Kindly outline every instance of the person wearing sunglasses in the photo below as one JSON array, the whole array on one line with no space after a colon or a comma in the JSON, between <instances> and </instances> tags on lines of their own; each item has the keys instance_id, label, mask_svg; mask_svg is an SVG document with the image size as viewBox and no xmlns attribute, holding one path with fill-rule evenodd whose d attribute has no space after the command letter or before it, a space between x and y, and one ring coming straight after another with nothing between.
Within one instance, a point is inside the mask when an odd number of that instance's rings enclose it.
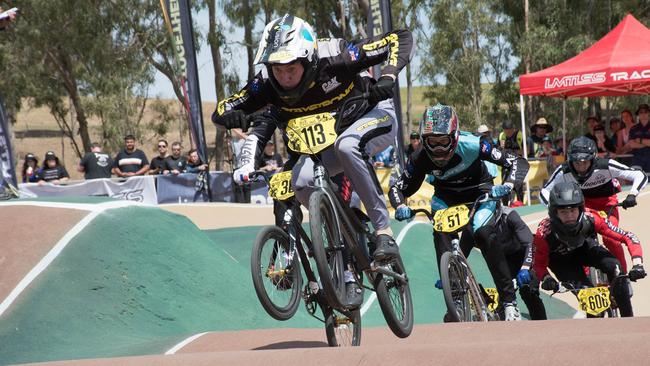
<instances>
[{"instance_id":1,"label":"person wearing sunglasses","mask_svg":"<svg viewBox=\"0 0 650 366\"><path fill-rule=\"evenodd\" d=\"M407 205L406 198L416 193L427 176L435 191L431 201L432 211L474 201L482 195L489 192L493 198L508 196L514 184L524 180L529 168L528 162L522 158L501 150L485 139L481 139L468 132L460 132L459 119L453 107L440 104L426 108L420 123L420 136L422 143L422 149L410 157L401 176L395 184L391 186L389 193L390 204L396 209L395 218L399 221L412 218L412 211ZM520 320L513 283L503 247L499 242L495 224L495 220L498 201L490 200L479 205L471 222L463 230L463 238L473 238L476 244L480 248L489 268L503 304L507 320ZM433 232L438 264L444 252L451 250L452 234ZM485 162L493 163L509 171L503 185L493 185L493 177L489 172ZM469 255L472 246L465 241L461 243L465 256Z\"/></svg>"},{"instance_id":2,"label":"person wearing sunglasses","mask_svg":"<svg viewBox=\"0 0 650 366\"><path fill-rule=\"evenodd\" d=\"M148 174L155 175L162 174L166 167L166 163L168 156L168 142L164 139L159 139L157 145L157 149L158 155L151 159L149 170Z\"/></svg>"}]
</instances>

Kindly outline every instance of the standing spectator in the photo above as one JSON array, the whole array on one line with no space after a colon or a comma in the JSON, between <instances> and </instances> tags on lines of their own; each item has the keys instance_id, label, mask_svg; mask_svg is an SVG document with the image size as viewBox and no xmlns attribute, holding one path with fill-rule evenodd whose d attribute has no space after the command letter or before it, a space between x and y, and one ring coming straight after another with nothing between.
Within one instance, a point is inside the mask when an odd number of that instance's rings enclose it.
<instances>
[{"instance_id":1,"label":"standing spectator","mask_svg":"<svg viewBox=\"0 0 650 366\"><path fill-rule=\"evenodd\" d=\"M188 157L184 172L189 173L198 173L207 170L208 166L206 163L202 162L196 149L191 149L188 153Z\"/></svg>"},{"instance_id":2,"label":"standing spectator","mask_svg":"<svg viewBox=\"0 0 650 366\"><path fill-rule=\"evenodd\" d=\"M37 176L38 165L38 161L36 157L33 153L27 153L24 158L24 161L22 169L22 183L34 183L38 181Z\"/></svg>"},{"instance_id":3,"label":"standing spectator","mask_svg":"<svg viewBox=\"0 0 650 366\"><path fill-rule=\"evenodd\" d=\"M171 146L172 150L172 154L168 157L166 161L166 165L165 169L163 173L177 175L185 171L187 163L187 159L182 155L182 146L180 142L173 142Z\"/></svg>"},{"instance_id":4,"label":"standing spectator","mask_svg":"<svg viewBox=\"0 0 650 366\"><path fill-rule=\"evenodd\" d=\"M0 31L5 29L16 17L17 16L17 12L15 11L8 11L8 16L10 17L0 20ZM4 11L0 6L0 13L2 13Z\"/></svg>"},{"instance_id":5,"label":"standing spectator","mask_svg":"<svg viewBox=\"0 0 650 366\"><path fill-rule=\"evenodd\" d=\"M421 142L419 133L415 131L412 131L410 135L410 142L406 150L406 159L408 160L414 152L419 151L421 148Z\"/></svg>"},{"instance_id":6,"label":"standing spectator","mask_svg":"<svg viewBox=\"0 0 650 366\"><path fill-rule=\"evenodd\" d=\"M600 119L596 116L588 116L586 120L588 126L589 132L583 136L590 138L592 140L597 143L597 140L594 131L595 127L600 124Z\"/></svg>"},{"instance_id":7,"label":"standing spectator","mask_svg":"<svg viewBox=\"0 0 650 366\"><path fill-rule=\"evenodd\" d=\"M518 156L522 156L523 150L523 136L522 132L516 129L514 124L511 120L507 120L502 123L503 132L499 133L499 144L502 150L509 152Z\"/></svg>"},{"instance_id":8,"label":"standing spectator","mask_svg":"<svg viewBox=\"0 0 650 366\"><path fill-rule=\"evenodd\" d=\"M553 131L553 127L547 121L543 116L537 120L535 124L530 127L531 132L531 136L527 140L529 155L529 157L534 157L539 158L544 154L543 143L544 139L549 133Z\"/></svg>"},{"instance_id":9,"label":"standing spectator","mask_svg":"<svg viewBox=\"0 0 650 366\"><path fill-rule=\"evenodd\" d=\"M87 153L82 159L77 168L78 172L83 172L86 180L92 179L107 178L111 178L111 171L113 164L112 158L107 154L102 152L102 148L100 144L94 141L91 145L91 152Z\"/></svg>"},{"instance_id":10,"label":"standing spectator","mask_svg":"<svg viewBox=\"0 0 650 366\"><path fill-rule=\"evenodd\" d=\"M514 124L511 120L507 120L502 123L503 132L500 133L499 138L499 143L501 148L504 152L513 154L517 156L522 156L523 148L523 136L522 132L516 129ZM524 191L522 182L516 181L513 188L516 200L512 202L512 206L519 206L523 205L523 201ZM506 177L510 174L509 170L502 168L501 173L502 181L505 181ZM503 203L507 205L511 199L508 197L503 197Z\"/></svg>"},{"instance_id":11,"label":"standing spectator","mask_svg":"<svg viewBox=\"0 0 650 366\"><path fill-rule=\"evenodd\" d=\"M594 128L594 135L596 139L597 152L599 157L603 157L608 156L615 153L615 147L612 143L610 138L606 134L604 125L598 124Z\"/></svg>"},{"instance_id":12,"label":"standing spectator","mask_svg":"<svg viewBox=\"0 0 650 366\"><path fill-rule=\"evenodd\" d=\"M622 121L617 117L614 117L610 118L610 124L609 126L611 137L609 138L611 146L614 146L615 149L617 149L617 140L618 136L617 136L619 129L620 131L623 127Z\"/></svg>"},{"instance_id":13,"label":"standing spectator","mask_svg":"<svg viewBox=\"0 0 650 366\"><path fill-rule=\"evenodd\" d=\"M60 163L59 159L53 151L48 151L45 155L43 166L38 170L37 175L37 179L39 184L50 183L55 184L59 184L68 180L69 180L69 175L66 169Z\"/></svg>"},{"instance_id":14,"label":"standing spectator","mask_svg":"<svg viewBox=\"0 0 650 366\"><path fill-rule=\"evenodd\" d=\"M124 139L125 146L115 157L113 165L113 173L119 177L128 177L140 175L144 175L149 169L149 162L144 152L135 148L136 140L133 135L126 135Z\"/></svg>"},{"instance_id":15,"label":"standing spectator","mask_svg":"<svg viewBox=\"0 0 650 366\"><path fill-rule=\"evenodd\" d=\"M625 109L621 113L621 119L623 123L622 129L618 131L617 136L617 141L616 145L618 154L625 154L630 152L631 148L627 145L629 140L629 135L631 128L635 125L635 121L633 116L630 110Z\"/></svg>"},{"instance_id":16,"label":"standing spectator","mask_svg":"<svg viewBox=\"0 0 650 366\"><path fill-rule=\"evenodd\" d=\"M150 164L148 173L153 175L162 174L166 168L166 163L168 155L167 153L168 147L168 142L163 139L159 139L157 145L157 150L159 155L153 158L152 159Z\"/></svg>"},{"instance_id":17,"label":"standing spectator","mask_svg":"<svg viewBox=\"0 0 650 366\"><path fill-rule=\"evenodd\" d=\"M255 165L255 169L264 172L267 177L270 177L276 173L280 171L283 166L283 161L280 155L275 152L275 145L273 140L269 140L261 154L256 158Z\"/></svg>"},{"instance_id":18,"label":"standing spectator","mask_svg":"<svg viewBox=\"0 0 650 366\"><path fill-rule=\"evenodd\" d=\"M650 107L646 104L640 104L635 114L638 116L638 124L634 125L630 130L628 144L625 146L629 146L634 156L632 164L641 167L643 171L650 172Z\"/></svg>"},{"instance_id":19,"label":"standing spectator","mask_svg":"<svg viewBox=\"0 0 650 366\"><path fill-rule=\"evenodd\" d=\"M388 146L387 148L372 157L373 167L383 167L388 168L394 166L393 154L394 150L393 146Z\"/></svg>"},{"instance_id":20,"label":"standing spectator","mask_svg":"<svg viewBox=\"0 0 650 366\"><path fill-rule=\"evenodd\" d=\"M476 135L480 137L481 139L485 139L487 141L492 145L496 145L491 131L487 125L483 124L481 124L477 129Z\"/></svg>"}]
</instances>

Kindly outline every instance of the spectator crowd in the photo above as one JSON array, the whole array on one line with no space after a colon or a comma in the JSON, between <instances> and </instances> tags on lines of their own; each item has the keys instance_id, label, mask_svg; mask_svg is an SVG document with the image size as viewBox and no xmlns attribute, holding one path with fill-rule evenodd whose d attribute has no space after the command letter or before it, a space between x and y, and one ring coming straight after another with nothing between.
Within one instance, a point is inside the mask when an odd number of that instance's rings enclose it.
<instances>
[{"instance_id":1,"label":"spectator crowd","mask_svg":"<svg viewBox=\"0 0 650 366\"><path fill-rule=\"evenodd\" d=\"M171 154L168 154L168 142L163 139L158 140L157 146L158 154L149 161L145 153L136 147L136 138L132 135L126 135L124 139L124 147L113 157L102 151L102 145L95 142L91 144L91 151L85 154L77 166L77 171L84 174L85 180L116 177L125 178L134 176L166 174L197 173L208 169L208 165L202 161L196 149L192 149L184 156L182 152L182 146L180 142L172 142L171 147ZM41 166L35 154L29 153L25 154L22 170L22 182L43 184L47 183L58 184L64 183L70 179L69 173L62 164L54 151L47 151L44 158Z\"/></svg>"},{"instance_id":2,"label":"spectator crowd","mask_svg":"<svg viewBox=\"0 0 650 366\"><path fill-rule=\"evenodd\" d=\"M124 138L124 147L113 157L102 151L102 146L98 143L91 143L91 150L82 158L76 170L84 174L85 179L109 178L113 176L127 178L132 176L191 173L198 173L208 169L208 165L202 161L197 151L193 148L184 156L182 144L174 141L170 146L164 138L157 141L157 155L149 160L144 152L136 147L136 137L127 134ZM622 111L619 117L613 117L605 121L596 116L588 116L585 121L589 131L584 135L596 142L599 157L627 158L629 165L638 167L647 172L650 171L650 107L645 103L639 105L634 113L627 109ZM525 141L529 159L546 159L549 172L563 161L563 141L561 136L551 137L555 127L543 117L539 117L530 127L530 134ZM37 155L30 153L25 154L22 169L22 183L47 183L60 184L70 180L69 173L62 164L54 151L47 151L40 166ZM507 151L523 157L523 134L514 122L507 120L501 124L502 132L496 133L485 124L481 124L474 134ZM270 176L280 171L283 165L283 159L276 151L274 143L270 141L256 159L256 169L265 172ZM396 163L395 152L392 146L372 157L372 162L375 167L391 167ZM404 150L406 159L421 148L420 134L414 130L409 136L409 143ZM514 187L515 201L523 201L523 187ZM572 139L567 136L567 144ZM248 202L243 199L238 202Z\"/></svg>"}]
</instances>

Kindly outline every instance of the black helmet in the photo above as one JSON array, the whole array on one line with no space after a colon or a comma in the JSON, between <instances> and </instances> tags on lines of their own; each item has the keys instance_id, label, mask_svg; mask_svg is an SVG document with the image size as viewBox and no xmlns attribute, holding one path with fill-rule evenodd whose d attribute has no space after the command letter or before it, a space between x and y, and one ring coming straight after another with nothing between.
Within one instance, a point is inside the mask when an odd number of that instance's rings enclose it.
<instances>
[{"instance_id":1,"label":"black helmet","mask_svg":"<svg viewBox=\"0 0 650 366\"><path fill-rule=\"evenodd\" d=\"M270 22L265 28L255 57L254 64L264 64L267 68L269 79L273 87L283 101L290 105L294 104L299 101L302 96L313 84L316 74L318 64L317 41L316 35L310 25L300 18L286 14L281 17ZM290 90L285 90L276 80L271 69L272 65L285 65L300 61L305 71L298 85Z\"/></svg>"},{"instance_id":2,"label":"black helmet","mask_svg":"<svg viewBox=\"0 0 650 366\"><path fill-rule=\"evenodd\" d=\"M591 139L585 136L580 136L571 141L568 148L568 156L569 166L571 170L579 179L583 179L589 176L592 172L594 168L593 162L597 153L597 147L595 142ZM573 162L586 161L591 161L590 168L585 172L581 174L576 171L573 165Z\"/></svg>"},{"instance_id":3,"label":"black helmet","mask_svg":"<svg viewBox=\"0 0 650 366\"><path fill-rule=\"evenodd\" d=\"M549 203L548 210L551 226L554 232L560 239L566 243L572 243L575 245L580 245L584 239L581 235L583 231L583 218L585 209L584 202L584 197L581 189L575 182L560 182L553 186L549 196ZM578 207L580 214L575 223L565 224L558 218L557 212L559 208L567 208L570 207Z\"/></svg>"}]
</instances>

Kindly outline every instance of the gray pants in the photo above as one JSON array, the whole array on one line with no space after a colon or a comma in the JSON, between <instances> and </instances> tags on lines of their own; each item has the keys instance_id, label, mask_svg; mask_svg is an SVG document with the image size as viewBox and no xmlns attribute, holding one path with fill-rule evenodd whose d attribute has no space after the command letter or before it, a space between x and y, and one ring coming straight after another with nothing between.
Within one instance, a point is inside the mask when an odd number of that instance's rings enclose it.
<instances>
[{"instance_id":1,"label":"gray pants","mask_svg":"<svg viewBox=\"0 0 650 366\"><path fill-rule=\"evenodd\" d=\"M347 128L344 132L339 135L334 145L321 154L321 159L330 176L334 176L342 172L348 177L354 190L359 196L361 201L364 205L375 230L384 229L390 226L390 219L382 189L377 185L375 173L362 158L362 149L370 157L395 144L397 131L397 122L392 100L384 100L360 119ZM313 191L313 162L309 156L302 156L293 169L292 184L297 198L303 206L308 207L310 195Z\"/></svg>"}]
</instances>

